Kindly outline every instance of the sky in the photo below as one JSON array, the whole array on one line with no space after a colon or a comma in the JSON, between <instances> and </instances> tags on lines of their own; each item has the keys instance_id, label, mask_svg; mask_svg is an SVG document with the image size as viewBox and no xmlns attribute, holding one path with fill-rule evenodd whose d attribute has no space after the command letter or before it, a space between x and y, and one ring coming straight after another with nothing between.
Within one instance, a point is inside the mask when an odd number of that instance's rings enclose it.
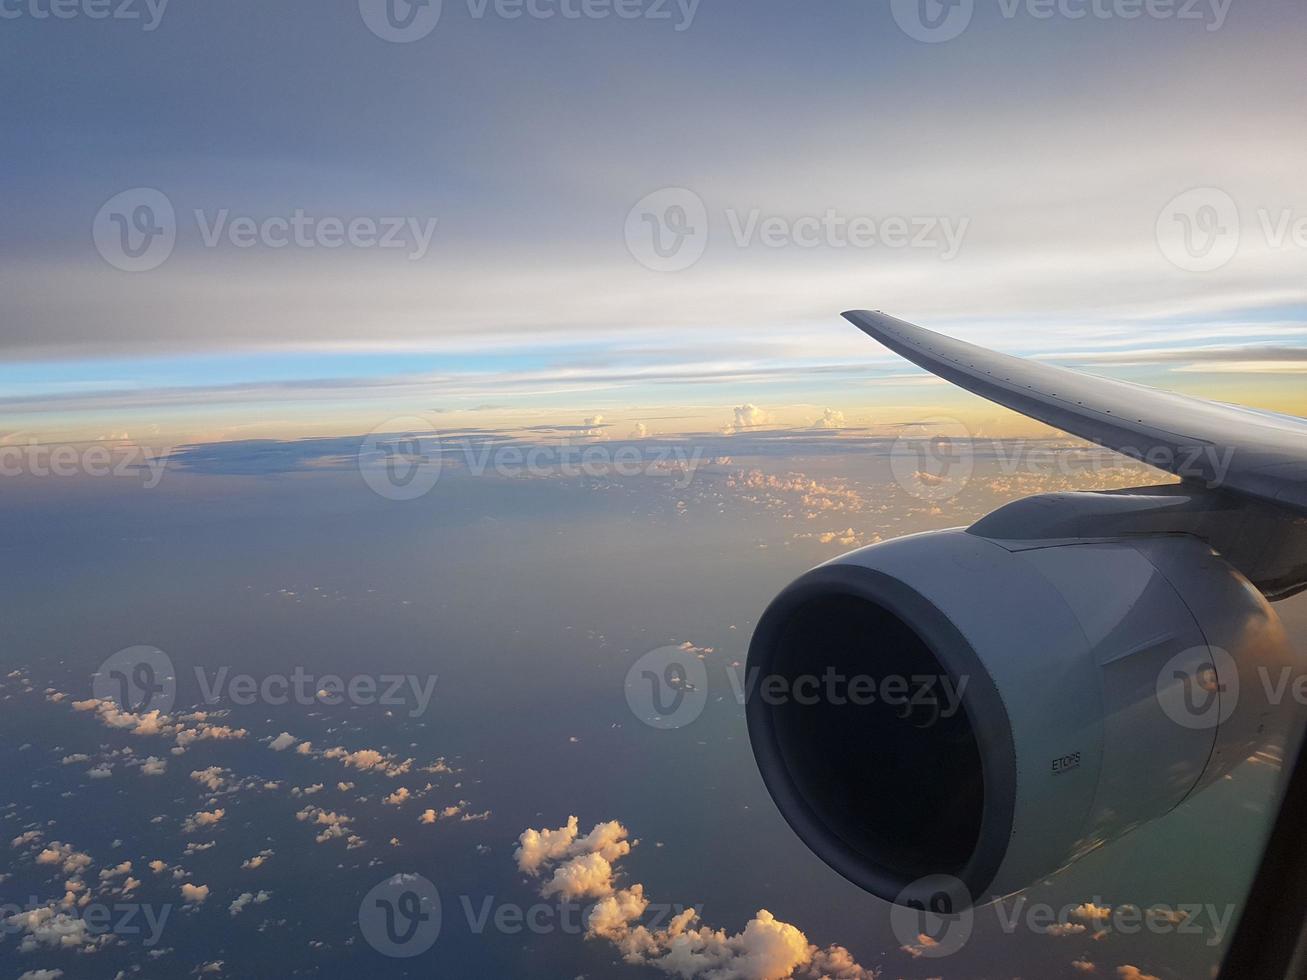
<instances>
[{"instance_id":1,"label":"sky","mask_svg":"<svg viewBox=\"0 0 1307 980\"><path fill-rule=\"evenodd\" d=\"M1137 17L1129 0L961 0L957 3L632 2L619 18L610 5L462 1L396 9L409 28L389 29L384 3L130 3L101 19L86 0L53 17L48 0L13 0L4 7L0 272L0 413L7 442L147 438L164 444L367 432L398 416L428 418L433 429L611 420L658 431L720 430L743 405L785 425L809 425L830 410L861 426L890 424L931 409L983 418L837 318L844 308L874 308L990 346L1167 387L1303 413L1306 216L1302 40L1307 11L1292 1L1159 3Z\"/></svg>"}]
</instances>

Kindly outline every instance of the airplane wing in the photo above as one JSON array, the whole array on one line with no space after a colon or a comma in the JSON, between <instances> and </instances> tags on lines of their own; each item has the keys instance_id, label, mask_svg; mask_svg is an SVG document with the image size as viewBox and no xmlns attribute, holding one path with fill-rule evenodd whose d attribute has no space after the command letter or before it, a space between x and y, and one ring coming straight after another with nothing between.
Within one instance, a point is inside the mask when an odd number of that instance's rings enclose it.
<instances>
[{"instance_id":1,"label":"airplane wing","mask_svg":"<svg viewBox=\"0 0 1307 980\"><path fill-rule=\"evenodd\" d=\"M843 316L889 349L947 381L1016 412L1192 481L1307 512L1307 419L1227 405L1002 354L927 330L880 312L852 311Z\"/></svg>"}]
</instances>

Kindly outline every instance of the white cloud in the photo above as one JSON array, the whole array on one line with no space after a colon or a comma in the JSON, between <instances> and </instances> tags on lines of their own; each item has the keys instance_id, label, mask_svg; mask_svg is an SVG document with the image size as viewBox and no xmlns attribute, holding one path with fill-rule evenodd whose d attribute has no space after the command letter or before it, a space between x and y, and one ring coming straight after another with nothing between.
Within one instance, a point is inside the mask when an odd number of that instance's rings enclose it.
<instances>
[{"instance_id":1,"label":"white cloud","mask_svg":"<svg viewBox=\"0 0 1307 980\"><path fill-rule=\"evenodd\" d=\"M763 426L770 421L769 415L762 409L750 402L733 409L734 422L726 431L733 432Z\"/></svg>"},{"instance_id":2,"label":"white cloud","mask_svg":"<svg viewBox=\"0 0 1307 980\"><path fill-rule=\"evenodd\" d=\"M289 748L297 742L297 739L288 732L283 731L277 736L269 742L269 748L275 751L283 751Z\"/></svg>"},{"instance_id":3,"label":"white cloud","mask_svg":"<svg viewBox=\"0 0 1307 980\"><path fill-rule=\"evenodd\" d=\"M340 760L346 766L365 771L379 771L393 778L408 773L412 767L413 759L397 761L394 756L388 755L374 749L347 750L342 747L335 747L322 752L324 758Z\"/></svg>"},{"instance_id":4,"label":"white cloud","mask_svg":"<svg viewBox=\"0 0 1307 980\"><path fill-rule=\"evenodd\" d=\"M229 914L235 916L244 910L249 904L257 904L265 902L271 897L271 893L264 891L259 891L258 893L246 892L241 893L237 898L230 903L229 908Z\"/></svg>"},{"instance_id":5,"label":"white cloud","mask_svg":"<svg viewBox=\"0 0 1307 980\"><path fill-rule=\"evenodd\" d=\"M586 936L611 942L628 964L649 966L687 980L781 980L792 977L850 980L873 980L875 973L858 965L844 948L836 946L821 949L811 944L797 927L781 921L766 910L759 910L740 933L733 934L701 924L695 908L685 908L664 925L650 927L640 923L650 905L642 884L620 885L617 864L632 848L627 829L616 821L597 824L589 834L581 838L577 818L571 816L565 826L552 830L527 830L521 835L514 856L519 870L537 879L551 870L553 874L538 887L541 897L559 896L571 900L596 900L587 918Z\"/></svg>"},{"instance_id":6,"label":"white cloud","mask_svg":"<svg viewBox=\"0 0 1307 980\"><path fill-rule=\"evenodd\" d=\"M3 920L7 932L24 934L19 946L19 951L25 953L32 952L42 947L64 949L74 949L87 952L112 942L113 936L106 932L95 934L84 919L59 910L53 905L30 909L8 916Z\"/></svg>"}]
</instances>

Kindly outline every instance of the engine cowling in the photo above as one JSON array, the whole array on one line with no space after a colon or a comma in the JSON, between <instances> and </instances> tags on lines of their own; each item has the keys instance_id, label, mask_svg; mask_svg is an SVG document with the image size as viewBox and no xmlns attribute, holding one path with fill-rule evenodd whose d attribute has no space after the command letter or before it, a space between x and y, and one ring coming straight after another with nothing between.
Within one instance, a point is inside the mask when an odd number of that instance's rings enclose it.
<instances>
[{"instance_id":1,"label":"engine cowling","mask_svg":"<svg viewBox=\"0 0 1307 980\"><path fill-rule=\"evenodd\" d=\"M1097 848L1168 812L1288 729L1290 708L1266 697L1263 679L1296 676L1300 668L1278 617L1259 591L1200 540L1184 534L1103 541L1008 542L954 530L911 536L856 551L806 573L777 597L760 620L749 651L750 691L746 707L750 738L764 781L785 818L815 853L848 879L883 899L925 908L938 904L941 880L954 883L953 906L982 902L1019 891Z\"/></svg>"}]
</instances>

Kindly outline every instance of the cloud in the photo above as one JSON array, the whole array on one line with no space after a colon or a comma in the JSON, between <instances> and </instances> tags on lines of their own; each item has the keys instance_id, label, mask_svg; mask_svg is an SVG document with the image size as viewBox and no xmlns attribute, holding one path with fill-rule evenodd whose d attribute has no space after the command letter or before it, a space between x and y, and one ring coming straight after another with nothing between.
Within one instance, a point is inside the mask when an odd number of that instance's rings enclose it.
<instances>
[{"instance_id":1,"label":"cloud","mask_svg":"<svg viewBox=\"0 0 1307 980\"><path fill-rule=\"evenodd\" d=\"M225 809L218 808L211 811L200 811L187 818L183 825L183 830L189 833L201 828L215 825L223 819L226 813Z\"/></svg>"},{"instance_id":2,"label":"cloud","mask_svg":"<svg viewBox=\"0 0 1307 980\"><path fill-rule=\"evenodd\" d=\"M439 813L440 819L447 820L456 818L461 822L473 822L487 820L490 816L492 811L473 812L469 810L470 802L466 800L460 800L455 804L447 805Z\"/></svg>"},{"instance_id":3,"label":"cloud","mask_svg":"<svg viewBox=\"0 0 1307 980\"><path fill-rule=\"evenodd\" d=\"M733 410L734 420L732 425L728 427L727 432L736 432L759 427L766 424L769 420L768 413L750 402L737 407Z\"/></svg>"},{"instance_id":4,"label":"cloud","mask_svg":"<svg viewBox=\"0 0 1307 980\"><path fill-rule=\"evenodd\" d=\"M845 417L843 412L828 408L824 410L822 417L814 422L812 427L819 429L841 429L845 427Z\"/></svg>"},{"instance_id":5,"label":"cloud","mask_svg":"<svg viewBox=\"0 0 1307 980\"><path fill-rule=\"evenodd\" d=\"M289 748L296 743L297 739L289 733L284 731L270 741L269 748L275 751L283 751Z\"/></svg>"},{"instance_id":6,"label":"cloud","mask_svg":"<svg viewBox=\"0 0 1307 980\"><path fill-rule=\"evenodd\" d=\"M59 865L65 874L73 875L78 874L92 864L93 860L89 855L75 850L71 845L58 841L52 841L48 846L38 853L35 863L45 865Z\"/></svg>"},{"instance_id":7,"label":"cloud","mask_svg":"<svg viewBox=\"0 0 1307 980\"><path fill-rule=\"evenodd\" d=\"M1099 906L1092 902L1086 902L1071 910L1070 916L1090 924L1102 923L1111 917L1112 911L1111 906Z\"/></svg>"},{"instance_id":8,"label":"cloud","mask_svg":"<svg viewBox=\"0 0 1307 980\"><path fill-rule=\"evenodd\" d=\"M116 877L120 877L129 875L132 869L132 862L129 860L125 860L115 867L102 869L99 876L101 880L110 880Z\"/></svg>"},{"instance_id":9,"label":"cloud","mask_svg":"<svg viewBox=\"0 0 1307 980\"><path fill-rule=\"evenodd\" d=\"M139 736L159 736L174 735L178 746L184 747L200 740L223 740L244 738L248 734L246 730L211 724L205 721L205 713L197 713L176 720L156 709L143 713L123 712L112 702L94 698L71 702L74 710L81 712L93 712L105 726L115 729L124 730ZM193 728L186 727L186 721L198 722Z\"/></svg>"},{"instance_id":10,"label":"cloud","mask_svg":"<svg viewBox=\"0 0 1307 980\"><path fill-rule=\"evenodd\" d=\"M375 749L364 749L349 751L341 747L335 747L322 752L324 758L340 760L346 766L361 770L381 772L393 778L408 773L412 767L413 759L398 761L394 756L385 754Z\"/></svg>"},{"instance_id":11,"label":"cloud","mask_svg":"<svg viewBox=\"0 0 1307 980\"><path fill-rule=\"evenodd\" d=\"M190 773L190 778L214 792L220 792L227 784L230 771L218 766L211 766L201 770L195 770Z\"/></svg>"},{"instance_id":12,"label":"cloud","mask_svg":"<svg viewBox=\"0 0 1307 980\"><path fill-rule=\"evenodd\" d=\"M189 904L200 904L206 901L209 896L210 890L209 885L196 885L188 882L181 885L181 894L184 901Z\"/></svg>"},{"instance_id":13,"label":"cloud","mask_svg":"<svg viewBox=\"0 0 1307 980\"><path fill-rule=\"evenodd\" d=\"M1145 973L1137 967L1132 965L1123 965L1116 968L1117 977L1121 980L1159 980L1159 978L1151 974Z\"/></svg>"},{"instance_id":14,"label":"cloud","mask_svg":"<svg viewBox=\"0 0 1307 980\"><path fill-rule=\"evenodd\" d=\"M113 937L109 932L94 933L84 919L59 910L53 904L25 910L3 918L6 932L24 934L19 946L19 952L28 953L43 947L54 949L74 949L84 952L88 952L113 942Z\"/></svg>"},{"instance_id":15,"label":"cloud","mask_svg":"<svg viewBox=\"0 0 1307 980\"><path fill-rule=\"evenodd\" d=\"M841 531L799 533L795 535L795 540L816 540L822 544L828 544L835 543L845 547L858 547L865 543L859 533L852 528ZM872 535L872 542L880 540L879 535Z\"/></svg>"},{"instance_id":16,"label":"cloud","mask_svg":"<svg viewBox=\"0 0 1307 980\"><path fill-rule=\"evenodd\" d=\"M242 862L241 869L256 869L260 867L276 853L271 849L264 849L254 856Z\"/></svg>"},{"instance_id":17,"label":"cloud","mask_svg":"<svg viewBox=\"0 0 1307 980\"><path fill-rule=\"evenodd\" d=\"M434 824L437 820L437 814L435 810L428 808L419 816L419 823L426 825Z\"/></svg>"},{"instance_id":18,"label":"cloud","mask_svg":"<svg viewBox=\"0 0 1307 980\"><path fill-rule=\"evenodd\" d=\"M315 838L316 843L323 843L335 839L346 839L347 849L353 849L364 845L364 840L350 831L349 826L353 821L352 817L309 805L298 812L295 817L302 822L307 822L320 829Z\"/></svg>"},{"instance_id":19,"label":"cloud","mask_svg":"<svg viewBox=\"0 0 1307 980\"><path fill-rule=\"evenodd\" d=\"M791 977L872 980L876 973L857 964L845 948L836 946L820 949L809 942L801 930L760 909L740 933L733 934L701 924L695 908L681 908L666 925L647 926L639 922L651 908L642 884L621 885L617 864L634 846L625 827L617 821L596 824L587 836L579 836L579 822L573 815L562 828L523 831L514 856L519 871L542 881L537 890L541 896L594 901L586 917L586 937L607 940L629 965L645 965L687 980L778 980Z\"/></svg>"},{"instance_id":20,"label":"cloud","mask_svg":"<svg viewBox=\"0 0 1307 980\"><path fill-rule=\"evenodd\" d=\"M252 903L257 904L265 902L271 897L271 893L264 891L259 891L258 893L246 892L241 893L237 898L230 903L228 908L230 916L236 916Z\"/></svg>"}]
</instances>

